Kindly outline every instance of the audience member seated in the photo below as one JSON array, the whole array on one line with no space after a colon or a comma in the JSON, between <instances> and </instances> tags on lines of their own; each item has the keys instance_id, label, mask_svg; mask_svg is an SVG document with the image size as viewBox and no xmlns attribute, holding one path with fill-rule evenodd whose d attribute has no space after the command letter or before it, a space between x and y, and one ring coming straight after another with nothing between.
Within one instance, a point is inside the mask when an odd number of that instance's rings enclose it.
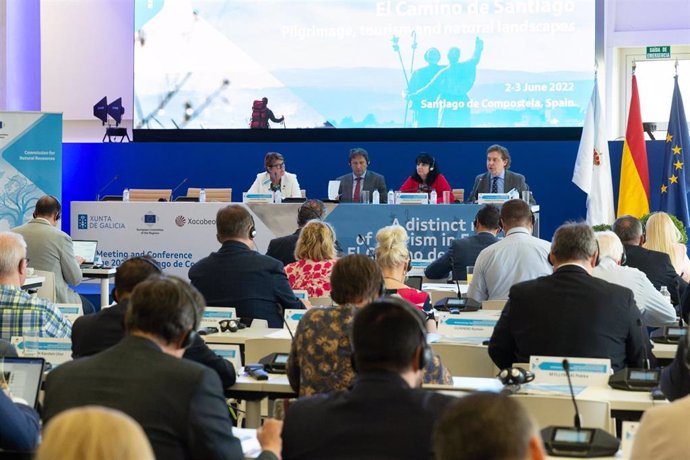
<instances>
[{"instance_id":1,"label":"audience member seated","mask_svg":"<svg viewBox=\"0 0 690 460\"><path fill-rule=\"evenodd\" d=\"M189 271L189 277L193 285L204 295L207 305L235 307L237 314L245 324L250 324L253 318L266 320L270 328L281 328L283 324L282 310L304 308L304 304L295 296L290 286L281 262L271 257L263 255L255 251L254 237L256 233L253 218L242 205L229 205L219 210L216 217L217 239L222 245L220 249L194 264Z\"/></svg>"},{"instance_id":2,"label":"audience member seated","mask_svg":"<svg viewBox=\"0 0 690 460\"><path fill-rule=\"evenodd\" d=\"M425 276L430 279L447 279L450 271L453 280L465 280L467 276L466 270L467 266L474 266L479 253L485 248L499 241L496 236L500 230L500 212L497 206L491 205L484 205L477 213L473 222L475 234L466 238L457 239L452 242L445 254L425 268Z\"/></svg>"},{"instance_id":3,"label":"audience member seated","mask_svg":"<svg viewBox=\"0 0 690 460\"><path fill-rule=\"evenodd\" d=\"M433 157L426 153L422 153L416 157L416 171L400 186L400 192L407 192L414 193L421 192L430 194L433 189L437 194L437 203L443 203L443 192L448 191L452 198L452 189L445 177L441 174L437 163ZM451 203L455 200L451 198Z\"/></svg>"},{"instance_id":4,"label":"audience member seated","mask_svg":"<svg viewBox=\"0 0 690 460\"><path fill-rule=\"evenodd\" d=\"M687 284L676 272L668 255L660 252L647 249L641 246L645 241L642 224L636 217L627 215L617 218L612 227L612 231L617 234L624 246L626 254L626 265L641 270L647 277L658 291L663 285L667 287L671 295L672 303L678 306L682 294L686 291Z\"/></svg>"},{"instance_id":5,"label":"audience member seated","mask_svg":"<svg viewBox=\"0 0 690 460\"><path fill-rule=\"evenodd\" d=\"M125 316L130 303L130 296L135 287L152 275L162 274L162 270L156 261L147 255L128 259L118 267L115 276L114 297L117 303L95 314L79 317L75 322L72 328L72 357L76 358L93 355L111 347L120 342L125 335ZM215 370L219 375L223 388L227 388L235 383L236 373L233 364L212 352L200 335L194 333L194 340L185 351L183 357L207 366Z\"/></svg>"},{"instance_id":6,"label":"audience member seated","mask_svg":"<svg viewBox=\"0 0 690 460\"><path fill-rule=\"evenodd\" d=\"M311 199L304 202L298 209L297 218L298 229L293 233L289 235L272 239L269 244L266 255L270 256L281 261L284 266L297 261L294 254L298 239L302 229L311 219L324 220L326 209L322 200Z\"/></svg>"},{"instance_id":7,"label":"audience member seated","mask_svg":"<svg viewBox=\"0 0 690 460\"><path fill-rule=\"evenodd\" d=\"M370 198L374 190L378 190L380 197L380 203L387 203L387 191L384 177L368 169L370 162L368 152L362 148L354 148L350 150L348 161L353 173L341 176L337 178L339 182L338 198L341 203L361 202L361 192L365 191L369 192Z\"/></svg>"},{"instance_id":8,"label":"audience member seated","mask_svg":"<svg viewBox=\"0 0 690 460\"><path fill-rule=\"evenodd\" d=\"M688 343L687 339L679 342L676 354L671 364L663 369L661 377L660 387L665 396L670 400L673 401L684 397L690 395L690 354L688 351Z\"/></svg>"},{"instance_id":9,"label":"audience member seated","mask_svg":"<svg viewBox=\"0 0 690 460\"><path fill-rule=\"evenodd\" d=\"M355 375L352 367L350 338L353 320L358 309L372 302L380 295L383 281L381 271L374 261L363 255L350 255L337 260L331 276L331 296L337 306L312 308L308 310L299 322L288 359L288 377L291 387L301 396L348 388L353 382ZM443 367L438 356L434 356L424 370L425 383L449 383L453 380L448 370Z\"/></svg>"},{"instance_id":10,"label":"audience member seated","mask_svg":"<svg viewBox=\"0 0 690 460\"><path fill-rule=\"evenodd\" d=\"M376 235L377 244L375 250L376 260L382 271L387 295L396 295L406 300L427 313L432 313L432 308L429 295L425 292L409 287L404 283L411 266L411 255L407 246L408 238L406 230L402 226L395 225L381 228ZM427 323L434 325L430 333L435 331L435 321L431 317Z\"/></svg>"},{"instance_id":11,"label":"audience member seated","mask_svg":"<svg viewBox=\"0 0 690 460\"><path fill-rule=\"evenodd\" d=\"M508 149L500 145L494 144L487 149L487 172L476 176L472 190L467 201L474 202L478 201L478 193L507 193L513 189L520 193L529 189L524 176L520 174L509 171L511 159Z\"/></svg>"},{"instance_id":12,"label":"audience member seated","mask_svg":"<svg viewBox=\"0 0 690 460\"><path fill-rule=\"evenodd\" d=\"M690 282L690 258L688 258L686 245L681 242L682 236L672 220L666 212L654 212L648 219L645 225L645 240L643 247L647 249L662 252L668 255L677 274L686 282Z\"/></svg>"},{"instance_id":13,"label":"audience member seated","mask_svg":"<svg viewBox=\"0 0 690 460\"><path fill-rule=\"evenodd\" d=\"M434 430L433 443L435 460L466 460L470 459L493 460L542 460L546 457L540 433L534 421L518 401L508 396L494 393L478 392L459 398L439 419Z\"/></svg>"},{"instance_id":14,"label":"audience member seated","mask_svg":"<svg viewBox=\"0 0 690 460\"><path fill-rule=\"evenodd\" d=\"M283 198L301 198L302 196L299 184L296 175L286 172L285 167L285 161L283 155L277 152L268 152L265 157L265 172L259 173L247 193L264 193L280 192Z\"/></svg>"},{"instance_id":15,"label":"audience member seated","mask_svg":"<svg viewBox=\"0 0 690 460\"><path fill-rule=\"evenodd\" d=\"M336 261L335 232L328 224L319 220L313 220L305 225L300 234L295 251L296 262L286 265L285 270L292 290L306 290L309 297L329 297L331 289L330 279L333 266Z\"/></svg>"},{"instance_id":16,"label":"audience member seated","mask_svg":"<svg viewBox=\"0 0 690 460\"><path fill-rule=\"evenodd\" d=\"M67 410L54 417L44 430L43 438L35 460L151 460L155 459L151 446L141 426L129 416L120 411L98 406L88 406Z\"/></svg>"},{"instance_id":17,"label":"audience member seated","mask_svg":"<svg viewBox=\"0 0 690 460\"><path fill-rule=\"evenodd\" d=\"M507 300L510 287L517 283L529 280L552 273L552 268L548 261L550 246L548 242L532 236L534 217L527 204L523 200L516 199L505 202L501 209L501 226L505 234L505 238L481 251L474 265L474 273L466 296L480 302L486 300Z\"/></svg>"},{"instance_id":18,"label":"audience member seated","mask_svg":"<svg viewBox=\"0 0 690 460\"><path fill-rule=\"evenodd\" d=\"M3 383L0 393L0 449L20 451L29 451L34 449L38 444L40 429L40 421L37 412L26 404L26 401L13 401L7 385Z\"/></svg>"},{"instance_id":19,"label":"audience member seated","mask_svg":"<svg viewBox=\"0 0 690 460\"><path fill-rule=\"evenodd\" d=\"M635 302L646 325L650 327L658 327L676 324L676 312L672 304L658 291L654 287L644 273L635 268L621 265L625 256L623 245L617 235L611 231L596 232L599 249L599 264L592 270L592 276L631 289L634 295Z\"/></svg>"},{"instance_id":20,"label":"audience member seated","mask_svg":"<svg viewBox=\"0 0 690 460\"><path fill-rule=\"evenodd\" d=\"M113 347L86 359L80 359L63 364L50 372L45 383L44 422L50 422L58 413L71 408L97 404L122 411L138 422L146 433L156 457L160 459L244 459L240 442L233 434L229 412L218 375L207 367L181 358L186 347L193 342L204 308L203 298L197 290L183 280L172 276L154 275L137 285L132 292L125 321L129 335ZM264 458L276 458L270 454Z\"/></svg>"},{"instance_id":21,"label":"audience member seated","mask_svg":"<svg viewBox=\"0 0 690 460\"><path fill-rule=\"evenodd\" d=\"M638 428L636 432L629 460L676 460L688 458L688 451L685 440L690 439L690 426L687 422L688 413L690 413L690 397L686 397L671 404L652 407L644 411Z\"/></svg>"},{"instance_id":22,"label":"audience member seated","mask_svg":"<svg viewBox=\"0 0 690 460\"><path fill-rule=\"evenodd\" d=\"M631 290L593 277L591 273L598 257L596 239L591 228L583 223L567 223L558 228L554 235L550 256L555 269L554 274L514 285L510 290L509 298L495 327L488 350L493 362L501 369L509 367L514 363L529 362L531 355L597 358L609 358L614 371L626 367L642 367L645 354L645 345L649 341Z\"/></svg>"},{"instance_id":23,"label":"audience member seated","mask_svg":"<svg viewBox=\"0 0 690 460\"><path fill-rule=\"evenodd\" d=\"M401 299L387 298L368 305L355 315L352 330L352 350L357 376L350 390L341 390L299 399L288 407L283 430L283 460L308 459L426 459L432 456L431 436L434 422L455 399L449 396L421 389L422 371L431 357L421 313Z\"/></svg>"},{"instance_id":24,"label":"audience member seated","mask_svg":"<svg viewBox=\"0 0 690 460\"><path fill-rule=\"evenodd\" d=\"M21 235L13 232L0 232L0 337L8 341L14 336L22 336L25 331L37 332L42 337L69 337L71 332L71 324L62 314L55 304L48 301L29 294L21 288L25 281L27 273L26 243Z\"/></svg>"},{"instance_id":25,"label":"audience member seated","mask_svg":"<svg viewBox=\"0 0 690 460\"><path fill-rule=\"evenodd\" d=\"M71 289L68 285L78 285L82 280L82 274L80 266L85 260L74 254L72 239L57 227L61 217L61 206L58 200L52 196L43 196L37 201L32 220L25 224L12 230L14 232L22 235L27 244L28 258L31 262L31 266L35 269L54 273L55 279L56 302L82 304L84 314L94 313L95 309L91 302Z\"/></svg>"}]
</instances>

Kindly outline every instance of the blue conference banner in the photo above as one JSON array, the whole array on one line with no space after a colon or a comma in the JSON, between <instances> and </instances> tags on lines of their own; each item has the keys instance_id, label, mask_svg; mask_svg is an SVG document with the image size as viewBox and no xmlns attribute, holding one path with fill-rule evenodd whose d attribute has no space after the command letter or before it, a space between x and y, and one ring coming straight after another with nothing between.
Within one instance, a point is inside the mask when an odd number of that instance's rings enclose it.
<instances>
[{"instance_id":1,"label":"blue conference banner","mask_svg":"<svg viewBox=\"0 0 690 460\"><path fill-rule=\"evenodd\" d=\"M27 112L0 112L0 230L6 230L22 224L30 217L37 199L43 195L49 194L61 199L62 181L62 114Z\"/></svg>"}]
</instances>

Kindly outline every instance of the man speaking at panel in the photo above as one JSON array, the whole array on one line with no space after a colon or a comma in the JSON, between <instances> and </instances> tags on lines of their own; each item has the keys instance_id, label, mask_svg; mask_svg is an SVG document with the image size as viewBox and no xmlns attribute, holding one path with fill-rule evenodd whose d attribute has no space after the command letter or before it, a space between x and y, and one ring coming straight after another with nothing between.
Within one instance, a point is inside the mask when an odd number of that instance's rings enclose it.
<instances>
[{"instance_id":1,"label":"man speaking at panel","mask_svg":"<svg viewBox=\"0 0 690 460\"><path fill-rule=\"evenodd\" d=\"M487 172L479 175L475 179L472 191L469 196L468 201L473 202L477 201L479 193L507 193L513 189L520 193L529 189L524 176L520 174L509 171L511 159L508 149L498 144L493 144L487 150Z\"/></svg>"},{"instance_id":2,"label":"man speaking at panel","mask_svg":"<svg viewBox=\"0 0 690 460\"><path fill-rule=\"evenodd\" d=\"M378 190L380 195L380 203L387 203L387 191L384 177L368 169L370 162L368 152L362 148L352 148L349 154L349 164L352 170L352 174L347 174L342 176L337 179L340 183L338 194L340 202L344 203L357 202L361 202L361 194L364 190L369 193L370 200L374 190Z\"/></svg>"}]
</instances>

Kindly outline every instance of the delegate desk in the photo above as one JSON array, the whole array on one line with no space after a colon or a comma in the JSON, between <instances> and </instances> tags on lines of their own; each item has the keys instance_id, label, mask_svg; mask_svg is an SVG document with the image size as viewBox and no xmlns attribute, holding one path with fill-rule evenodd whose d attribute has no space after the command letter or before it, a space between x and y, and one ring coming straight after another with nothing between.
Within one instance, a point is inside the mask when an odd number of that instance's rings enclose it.
<instances>
[{"instance_id":1,"label":"delegate desk","mask_svg":"<svg viewBox=\"0 0 690 460\"><path fill-rule=\"evenodd\" d=\"M193 264L217 249L215 220L217 211L228 204L215 202L200 203L188 202L71 202L71 236L75 239L99 240L98 254L106 265L116 267L130 257L148 254L155 258L167 273L185 277ZM380 228L396 223L405 227L410 237L409 247L415 260L434 260L444 252L453 239L473 235L472 222L481 205L472 204L426 205L372 205L327 203L325 220L334 227L339 241L345 253L367 253L368 248L375 246L375 234ZM244 204L254 218L257 234L255 241L258 251L264 254L271 239L293 233L296 227L296 217L300 204ZM538 235L538 224L534 231Z\"/></svg>"},{"instance_id":2,"label":"delegate desk","mask_svg":"<svg viewBox=\"0 0 690 460\"><path fill-rule=\"evenodd\" d=\"M82 268L82 276L85 278L100 279L100 300L101 298L100 307L102 308L106 307L110 304L109 299L110 294L109 287L110 279L114 278L116 272L116 268L112 267L106 268Z\"/></svg>"}]
</instances>

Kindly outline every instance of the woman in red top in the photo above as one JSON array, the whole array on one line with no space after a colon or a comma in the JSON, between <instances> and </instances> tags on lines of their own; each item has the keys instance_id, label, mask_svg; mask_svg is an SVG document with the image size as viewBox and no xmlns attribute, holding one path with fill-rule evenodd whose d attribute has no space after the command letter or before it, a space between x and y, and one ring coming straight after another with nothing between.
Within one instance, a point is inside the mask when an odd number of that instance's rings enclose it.
<instances>
[{"instance_id":1,"label":"woman in red top","mask_svg":"<svg viewBox=\"0 0 690 460\"><path fill-rule=\"evenodd\" d=\"M453 196L451 186L441 173L435 160L431 155L423 152L416 159L416 170L400 187L400 192L413 193L421 192L428 193L435 189L437 195L437 203L443 203L443 192L447 191L451 192L451 197Z\"/></svg>"},{"instance_id":2,"label":"woman in red top","mask_svg":"<svg viewBox=\"0 0 690 460\"><path fill-rule=\"evenodd\" d=\"M296 262L286 265L285 270L292 290L306 290L309 297L330 297L331 286L330 281L331 272L336 259L335 234L332 228L326 223L319 220L312 220L303 227L296 245L295 254Z\"/></svg>"}]
</instances>

